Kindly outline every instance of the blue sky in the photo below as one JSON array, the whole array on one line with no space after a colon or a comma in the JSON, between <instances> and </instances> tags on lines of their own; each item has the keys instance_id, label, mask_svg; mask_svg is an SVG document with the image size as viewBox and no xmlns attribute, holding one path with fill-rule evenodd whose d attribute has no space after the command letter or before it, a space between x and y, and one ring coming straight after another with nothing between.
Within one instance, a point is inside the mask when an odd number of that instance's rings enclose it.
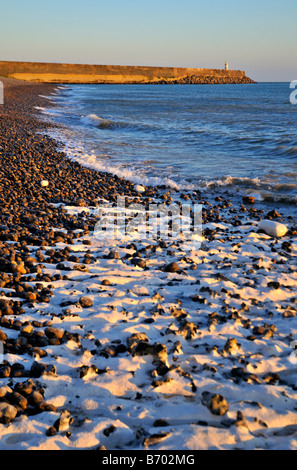
<instances>
[{"instance_id":1,"label":"blue sky","mask_svg":"<svg viewBox=\"0 0 297 470\"><path fill-rule=\"evenodd\" d=\"M179 66L217 68L222 68L227 58L232 69L246 70L247 75L259 81L291 81L297 79L297 64L296 57L297 35L296 21L297 17L297 0L148 0L52 0L48 1L36 0L8 0L0 9L1 24L0 28L1 60L7 60L132 65Z\"/></svg>"}]
</instances>

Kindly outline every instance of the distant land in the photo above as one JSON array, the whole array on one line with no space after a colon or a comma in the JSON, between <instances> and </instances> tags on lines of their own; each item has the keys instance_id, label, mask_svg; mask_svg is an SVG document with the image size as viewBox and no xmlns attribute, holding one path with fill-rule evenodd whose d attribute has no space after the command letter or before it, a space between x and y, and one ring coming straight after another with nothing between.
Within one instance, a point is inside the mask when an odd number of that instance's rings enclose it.
<instances>
[{"instance_id":1,"label":"distant land","mask_svg":"<svg viewBox=\"0 0 297 470\"><path fill-rule=\"evenodd\" d=\"M237 70L215 69L190 68L137 66L101 65L66 64L62 63L16 62L15 61L0 61L0 76L29 81L43 83L76 84L234 84L255 83L253 80L246 76L244 71Z\"/></svg>"}]
</instances>

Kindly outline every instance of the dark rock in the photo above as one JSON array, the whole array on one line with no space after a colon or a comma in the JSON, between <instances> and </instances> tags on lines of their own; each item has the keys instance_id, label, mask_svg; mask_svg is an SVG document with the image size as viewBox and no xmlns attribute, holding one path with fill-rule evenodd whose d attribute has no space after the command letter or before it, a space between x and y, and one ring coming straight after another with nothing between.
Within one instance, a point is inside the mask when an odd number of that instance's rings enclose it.
<instances>
[{"instance_id":1,"label":"dark rock","mask_svg":"<svg viewBox=\"0 0 297 470\"><path fill-rule=\"evenodd\" d=\"M271 281L267 283L267 286L270 288L275 289L279 289L280 287L280 283L277 281Z\"/></svg>"},{"instance_id":2,"label":"dark rock","mask_svg":"<svg viewBox=\"0 0 297 470\"><path fill-rule=\"evenodd\" d=\"M71 420L71 416L69 411L65 410L64 409L61 413L60 417L56 420L53 426L57 431L64 431L69 429L69 427Z\"/></svg>"},{"instance_id":3,"label":"dark rock","mask_svg":"<svg viewBox=\"0 0 297 470\"><path fill-rule=\"evenodd\" d=\"M32 377L37 378L41 377L41 376L46 368L46 365L39 363L35 361L32 365L30 371L31 378Z\"/></svg>"},{"instance_id":4,"label":"dark rock","mask_svg":"<svg viewBox=\"0 0 297 470\"><path fill-rule=\"evenodd\" d=\"M46 327L44 331L46 336L50 339L58 339L58 340L62 339L63 335L64 335L64 331L60 329L52 327Z\"/></svg>"},{"instance_id":5,"label":"dark rock","mask_svg":"<svg viewBox=\"0 0 297 470\"><path fill-rule=\"evenodd\" d=\"M165 427L170 425L166 420L162 419L158 419L154 421L153 426L156 427Z\"/></svg>"},{"instance_id":6,"label":"dark rock","mask_svg":"<svg viewBox=\"0 0 297 470\"><path fill-rule=\"evenodd\" d=\"M23 364L19 363L16 363L12 365L11 370L11 377L22 377L24 373L25 368Z\"/></svg>"},{"instance_id":7,"label":"dark rock","mask_svg":"<svg viewBox=\"0 0 297 470\"><path fill-rule=\"evenodd\" d=\"M84 296L82 296L79 300L80 305L84 308L88 308L93 306L93 301L90 297Z\"/></svg>"},{"instance_id":8,"label":"dark rock","mask_svg":"<svg viewBox=\"0 0 297 470\"><path fill-rule=\"evenodd\" d=\"M107 437L112 433L115 432L116 428L114 425L112 425L107 428L103 430L103 434Z\"/></svg>"},{"instance_id":9,"label":"dark rock","mask_svg":"<svg viewBox=\"0 0 297 470\"><path fill-rule=\"evenodd\" d=\"M26 397L28 397L32 392L35 387L35 384L33 380L31 379L30 379L25 382L21 382L16 384L14 388L15 391Z\"/></svg>"},{"instance_id":10,"label":"dark rock","mask_svg":"<svg viewBox=\"0 0 297 470\"><path fill-rule=\"evenodd\" d=\"M146 261L144 259L140 258L136 258L138 257L131 259L131 263L135 266L137 266L143 269L146 267Z\"/></svg>"},{"instance_id":11,"label":"dark rock","mask_svg":"<svg viewBox=\"0 0 297 470\"><path fill-rule=\"evenodd\" d=\"M255 202L255 198L250 196L245 196L242 198L243 202L243 203L248 204L254 204Z\"/></svg>"},{"instance_id":12,"label":"dark rock","mask_svg":"<svg viewBox=\"0 0 297 470\"><path fill-rule=\"evenodd\" d=\"M167 432L169 433L162 432L164 433L158 433L154 434L149 437L145 438L143 441L143 446L145 447L149 447L155 445L159 443L171 435L171 433Z\"/></svg>"},{"instance_id":13,"label":"dark rock","mask_svg":"<svg viewBox=\"0 0 297 470\"><path fill-rule=\"evenodd\" d=\"M11 404L18 407L23 408L21 409L26 410L27 406L27 400L24 396L17 392L11 392L13 393L8 393L5 395L5 399Z\"/></svg>"},{"instance_id":14,"label":"dark rock","mask_svg":"<svg viewBox=\"0 0 297 470\"><path fill-rule=\"evenodd\" d=\"M212 414L220 416L225 415L229 409L229 404L223 396L218 394L214 394L206 391L202 393L202 404L206 406Z\"/></svg>"},{"instance_id":15,"label":"dark rock","mask_svg":"<svg viewBox=\"0 0 297 470\"><path fill-rule=\"evenodd\" d=\"M0 341L4 342L7 340L7 336L1 329L0 331Z\"/></svg>"},{"instance_id":16,"label":"dark rock","mask_svg":"<svg viewBox=\"0 0 297 470\"><path fill-rule=\"evenodd\" d=\"M109 259L120 259L120 257L118 253L119 252L114 251L110 251L110 252L107 257Z\"/></svg>"},{"instance_id":17,"label":"dark rock","mask_svg":"<svg viewBox=\"0 0 297 470\"><path fill-rule=\"evenodd\" d=\"M44 401L44 397L43 396L40 392L36 391L32 391L28 397L28 403L32 406L36 406L43 402Z\"/></svg>"},{"instance_id":18,"label":"dark rock","mask_svg":"<svg viewBox=\"0 0 297 470\"><path fill-rule=\"evenodd\" d=\"M57 429L53 426L51 426L51 427L47 429L46 434L48 436L53 436L57 433Z\"/></svg>"},{"instance_id":19,"label":"dark rock","mask_svg":"<svg viewBox=\"0 0 297 470\"><path fill-rule=\"evenodd\" d=\"M0 378L6 378L10 377L11 371L11 367L8 365L1 365L0 368Z\"/></svg>"},{"instance_id":20,"label":"dark rock","mask_svg":"<svg viewBox=\"0 0 297 470\"><path fill-rule=\"evenodd\" d=\"M264 218L267 219L272 219L279 218L281 217L281 213L280 215L276 210L272 210L268 212Z\"/></svg>"},{"instance_id":21,"label":"dark rock","mask_svg":"<svg viewBox=\"0 0 297 470\"><path fill-rule=\"evenodd\" d=\"M175 262L173 262L169 264L164 267L163 269L165 272L174 273L178 272L180 269L177 263Z\"/></svg>"},{"instance_id":22,"label":"dark rock","mask_svg":"<svg viewBox=\"0 0 297 470\"><path fill-rule=\"evenodd\" d=\"M266 373L263 377L264 382L274 385L275 384L280 380L280 376L278 374L269 372L270 373Z\"/></svg>"}]
</instances>

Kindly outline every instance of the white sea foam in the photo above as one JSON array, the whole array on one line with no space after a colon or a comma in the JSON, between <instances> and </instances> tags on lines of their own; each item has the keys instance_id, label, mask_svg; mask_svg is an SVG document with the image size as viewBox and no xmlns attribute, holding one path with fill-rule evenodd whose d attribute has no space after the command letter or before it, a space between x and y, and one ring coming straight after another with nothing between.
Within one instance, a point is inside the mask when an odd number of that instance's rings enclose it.
<instances>
[{"instance_id":1,"label":"white sea foam","mask_svg":"<svg viewBox=\"0 0 297 470\"><path fill-rule=\"evenodd\" d=\"M178 190L193 190L197 189L197 185L187 183L182 181L183 182L178 183L169 178L151 176L147 176L136 171L124 167L119 164L111 164L106 160L99 159L97 155L90 153L83 153L79 148L75 149L66 147L64 150L68 158L78 162L84 166L101 172L105 172L113 174L119 177L130 181L137 185L154 186L162 186L164 185L170 188Z\"/></svg>"},{"instance_id":2,"label":"white sea foam","mask_svg":"<svg viewBox=\"0 0 297 470\"><path fill-rule=\"evenodd\" d=\"M155 187L165 186L176 191L210 191L224 188L232 192L236 191L237 194L253 196L258 201L290 202L295 203L297 199L295 195L285 194L275 192L272 188L266 189L264 183L257 177L253 178L243 177L242 178L229 176L211 180L198 180L194 184L184 180L175 181L172 177L157 176L146 174L147 169L144 163L143 169L130 167L126 168L123 164L111 162L103 156L98 155L94 152L89 152L81 145L65 135L61 132L55 130L50 132L53 137L64 144L63 150L66 154L68 158L79 163L84 166L100 172L107 172L129 181L137 185L141 185ZM104 120L97 116L93 118L89 116L90 120L94 120L95 123Z\"/></svg>"},{"instance_id":3,"label":"white sea foam","mask_svg":"<svg viewBox=\"0 0 297 470\"><path fill-rule=\"evenodd\" d=\"M53 96L39 95L39 97L50 100L54 100L56 98Z\"/></svg>"},{"instance_id":4,"label":"white sea foam","mask_svg":"<svg viewBox=\"0 0 297 470\"><path fill-rule=\"evenodd\" d=\"M86 116L82 116L81 121L84 123L96 126L97 126L99 122L100 124L103 119L99 117L95 114L90 114Z\"/></svg>"}]
</instances>

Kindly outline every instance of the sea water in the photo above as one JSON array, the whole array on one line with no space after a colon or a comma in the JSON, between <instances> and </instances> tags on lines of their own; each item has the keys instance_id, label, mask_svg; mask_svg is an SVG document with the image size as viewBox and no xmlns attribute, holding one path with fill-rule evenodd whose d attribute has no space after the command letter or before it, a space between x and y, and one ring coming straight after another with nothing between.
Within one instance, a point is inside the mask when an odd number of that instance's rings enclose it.
<instances>
[{"instance_id":1,"label":"sea water","mask_svg":"<svg viewBox=\"0 0 297 470\"><path fill-rule=\"evenodd\" d=\"M260 83L242 85L72 85L58 88L56 100L57 107L51 110L51 116L63 127L59 131L69 157L98 170L111 172L137 183L148 185L166 186L184 190L218 190L241 195L252 195L257 199L297 205L297 107L290 102L290 83Z\"/></svg>"}]
</instances>

